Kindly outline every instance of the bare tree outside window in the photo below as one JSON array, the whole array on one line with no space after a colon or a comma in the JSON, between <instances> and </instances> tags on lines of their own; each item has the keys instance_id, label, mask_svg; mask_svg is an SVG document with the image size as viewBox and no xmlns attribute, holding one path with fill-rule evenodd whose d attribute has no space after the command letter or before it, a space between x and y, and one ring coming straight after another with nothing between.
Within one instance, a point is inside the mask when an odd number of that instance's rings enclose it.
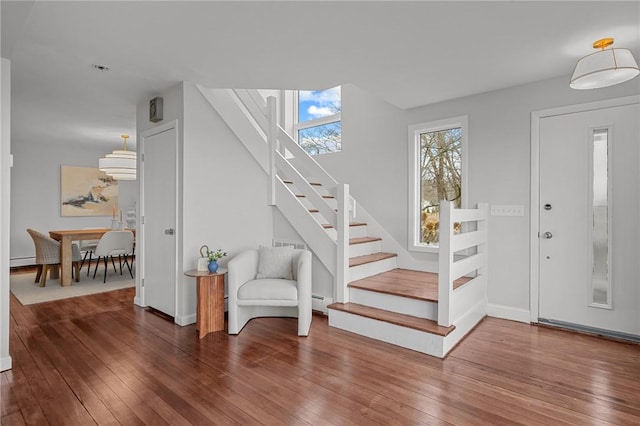
<instances>
[{"instance_id":1,"label":"bare tree outside window","mask_svg":"<svg viewBox=\"0 0 640 426\"><path fill-rule=\"evenodd\" d=\"M441 200L453 201L456 208L460 208L462 201L461 159L462 145L462 127L448 129L420 134L420 229L420 243L435 245L439 240L439 204Z\"/></svg>"},{"instance_id":2,"label":"bare tree outside window","mask_svg":"<svg viewBox=\"0 0 640 426\"><path fill-rule=\"evenodd\" d=\"M299 145L307 152L312 155L341 151L341 87L336 87L318 91L298 91L298 120L296 126L298 141Z\"/></svg>"},{"instance_id":3,"label":"bare tree outside window","mask_svg":"<svg viewBox=\"0 0 640 426\"><path fill-rule=\"evenodd\" d=\"M320 154L331 152L336 152L341 150L341 121L327 124L298 130L298 140L300 145L305 151L311 155Z\"/></svg>"}]
</instances>

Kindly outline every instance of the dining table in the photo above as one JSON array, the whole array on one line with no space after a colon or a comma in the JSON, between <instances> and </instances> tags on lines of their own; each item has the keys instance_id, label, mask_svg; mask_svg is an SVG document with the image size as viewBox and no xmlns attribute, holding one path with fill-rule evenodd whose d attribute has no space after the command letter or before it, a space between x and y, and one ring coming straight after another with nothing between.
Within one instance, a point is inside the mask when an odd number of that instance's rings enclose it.
<instances>
[{"instance_id":1,"label":"dining table","mask_svg":"<svg viewBox=\"0 0 640 426\"><path fill-rule=\"evenodd\" d=\"M106 232L113 231L109 228L96 228L92 229L83 229L57 230L49 231L49 236L53 239L61 242L60 267L60 280L61 286L72 286L72 261L73 263L72 247L73 241L82 240L91 240L100 239ZM135 229L131 228L124 229L130 231L135 235Z\"/></svg>"}]
</instances>

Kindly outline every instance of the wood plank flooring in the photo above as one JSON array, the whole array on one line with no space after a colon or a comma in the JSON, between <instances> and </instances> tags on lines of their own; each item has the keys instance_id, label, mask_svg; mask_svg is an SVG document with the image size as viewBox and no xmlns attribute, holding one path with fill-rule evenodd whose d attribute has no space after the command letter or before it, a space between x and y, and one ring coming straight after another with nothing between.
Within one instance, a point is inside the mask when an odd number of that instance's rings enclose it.
<instances>
[{"instance_id":1,"label":"wood plank flooring","mask_svg":"<svg viewBox=\"0 0 640 426\"><path fill-rule=\"evenodd\" d=\"M396 295L409 298L434 302L438 302L438 274L434 273L402 269L398 268L358 280L350 283L349 287L357 288L382 293ZM470 280L470 278L462 277L454 281L454 289L458 288Z\"/></svg>"},{"instance_id":2,"label":"wood plank flooring","mask_svg":"<svg viewBox=\"0 0 640 426\"><path fill-rule=\"evenodd\" d=\"M27 306L11 298L10 350L15 368L0 374L0 418L2 424L67 425L107 424L112 425L262 424L275 425L509 425L513 424L546 425L640 424L640 346L491 318L487 318L443 360L328 327L326 317L314 316L309 337L298 337L296 319L266 318L251 320L237 337L219 331L199 340L194 326L180 327L132 304L133 289Z\"/></svg>"}]
</instances>

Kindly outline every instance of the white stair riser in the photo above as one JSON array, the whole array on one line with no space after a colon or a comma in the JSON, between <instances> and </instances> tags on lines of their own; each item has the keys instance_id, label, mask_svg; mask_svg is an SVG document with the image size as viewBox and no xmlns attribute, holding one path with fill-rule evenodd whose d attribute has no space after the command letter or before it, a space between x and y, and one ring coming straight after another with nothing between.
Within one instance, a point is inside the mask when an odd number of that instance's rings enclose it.
<instances>
[{"instance_id":1,"label":"white stair riser","mask_svg":"<svg viewBox=\"0 0 640 426\"><path fill-rule=\"evenodd\" d=\"M378 340L441 358L443 357L444 337L437 335L377 320L336 310L329 309L329 325L338 328Z\"/></svg>"},{"instance_id":2,"label":"white stair riser","mask_svg":"<svg viewBox=\"0 0 640 426\"><path fill-rule=\"evenodd\" d=\"M349 226L349 238L361 238L367 236L367 225L363 225L359 226ZM337 231L333 228L328 228L324 230L326 230L328 234L331 238L336 239L337 237Z\"/></svg>"},{"instance_id":3,"label":"white stair riser","mask_svg":"<svg viewBox=\"0 0 640 426\"><path fill-rule=\"evenodd\" d=\"M437 321L438 314L437 303L394 295L387 294L360 289L351 287L349 290L349 302L385 310L431 320Z\"/></svg>"},{"instance_id":4,"label":"white stair riser","mask_svg":"<svg viewBox=\"0 0 640 426\"><path fill-rule=\"evenodd\" d=\"M381 252L381 241L377 240L379 241L365 242L367 243L351 244L349 247L349 257L355 257L375 253Z\"/></svg>"},{"instance_id":5,"label":"white stair riser","mask_svg":"<svg viewBox=\"0 0 640 426\"><path fill-rule=\"evenodd\" d=\"M368 263L361 265L349 268L349 282L354 281L387 271L394 269L397 267L396 257L392 257L390 258Z\"/></svg>"}]
</instances>

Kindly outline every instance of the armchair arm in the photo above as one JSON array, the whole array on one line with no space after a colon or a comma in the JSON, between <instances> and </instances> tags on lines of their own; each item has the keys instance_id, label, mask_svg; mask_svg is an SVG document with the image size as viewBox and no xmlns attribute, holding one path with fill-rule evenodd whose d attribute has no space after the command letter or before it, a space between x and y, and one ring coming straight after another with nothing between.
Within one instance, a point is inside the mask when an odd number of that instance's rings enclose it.
<instances>
[{"instance_id":1,"label":"armchair arm","mask_svg":"<svg viewBox=\"0 0 640 426\"><path fill-rule=\"evenodd\" d=\"M298 296L300 303L308 303L310 310L312 291L312 257L311 252L305 250L298 255L297 264L293 267L297 269L297 280Z\"/></svg>"},{"instance_id":2,"label":"armchair arm","mask_svg":"<svg viewBox=\"0 0 640 426\"><path fill-rule=\"evenodd\" d=\"M248 250L238 254L227 263L228 271L228 287L229 305L235 305L237 301L237 294L239 287L243 285L246 282L255 279L257 272L259 255L257 250Z\"/></svg>"}]
</instances>

